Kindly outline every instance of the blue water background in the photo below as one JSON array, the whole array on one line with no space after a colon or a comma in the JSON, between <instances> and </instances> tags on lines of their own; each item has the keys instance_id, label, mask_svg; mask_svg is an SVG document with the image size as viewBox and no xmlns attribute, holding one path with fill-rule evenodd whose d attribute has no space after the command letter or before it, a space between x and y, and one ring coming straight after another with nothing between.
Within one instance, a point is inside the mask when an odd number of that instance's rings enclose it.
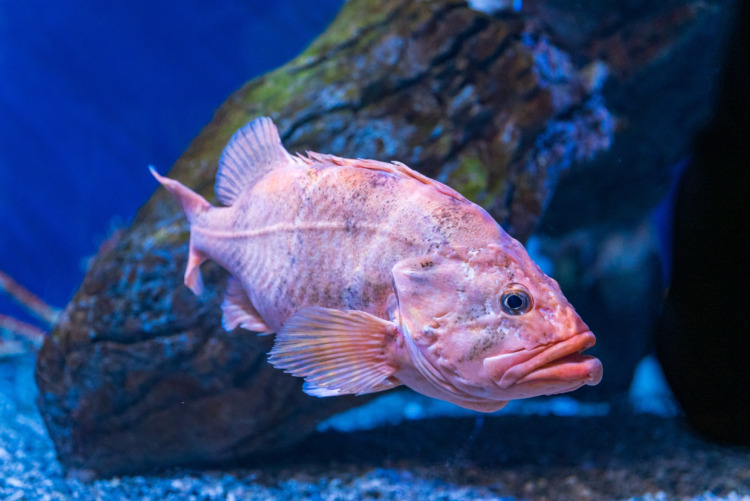
<instances>
[{"instance_id":1,"label":"blue water background","mask_svg":"<svg viewBox=\"0 0 750 501\"><path fill-rule=\"evenodd\" d=\"M63 2L0 0L0 268L55 306L65 306L83 277L86 257L91 256L114 228L124 226L157 187L146 166L152 164L164 173L211 118L215 109L244 82L289 61L329 24L342 4L342 0L289 0L274 2L259 0L191 1L121 1L70 0ZM0 296L0 312L32 320L6 298Z\"/></svg>"}]
</instances>

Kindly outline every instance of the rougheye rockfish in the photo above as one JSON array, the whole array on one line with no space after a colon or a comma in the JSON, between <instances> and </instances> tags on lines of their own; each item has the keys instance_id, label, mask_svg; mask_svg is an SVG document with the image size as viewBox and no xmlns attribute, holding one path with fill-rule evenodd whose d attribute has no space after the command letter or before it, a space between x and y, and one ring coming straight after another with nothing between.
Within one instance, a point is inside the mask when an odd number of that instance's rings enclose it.
<instances>
[{"instance_id":1,"label":"rougheye rockfish","mask_svg":"<svg viewBox=\"0 0 750 501\"><path fill-rule=\"evenodd\" d=\"M403 384L421 393L471 409L488 412L499 409L512 399L559 393L598 383L603 375L600 360L580 353L595 344L595 337L563 295L557 283L541 271L518 241L512 238L482 209L449 187L398 163L348 159L314 153L292 156L283 147L276 127L269 118L258 118L235 133L220 158L215 190L216 198L226 207L216 207L177 181L152 173L181 203L191 227L185 284L197 294L203 289L199 265L211 258L231 273L222 306L224 329L240 327L261 333L277 333L269 359L274 366L305 379L304 392L318 397L378 392Z\"/></svg>"}]
</instances>

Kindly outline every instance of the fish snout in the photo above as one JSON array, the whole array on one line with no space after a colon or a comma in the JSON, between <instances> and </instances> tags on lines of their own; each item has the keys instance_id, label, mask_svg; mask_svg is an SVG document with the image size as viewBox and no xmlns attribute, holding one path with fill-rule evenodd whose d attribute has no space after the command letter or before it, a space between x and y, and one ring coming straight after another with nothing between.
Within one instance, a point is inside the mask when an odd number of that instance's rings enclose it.
<instances>
[{"instance_id":1,"label":"fish snout","mask_svg":"<svg viewBox=\"0 0 750 501\"><path fill-rule=\"evenodd\" d=\"M529 350L523 350L499 355L485 359L483 364L491 379L502 389L507 389L514 385L532 383L542 389L538 394L545 393L553 388L573 385L577 387L584 385L596 385L601 381L603 370L601 362L597 358L587 355L582 355L581 352L593 346L596 340L592 332L584 331L558 343L540 346Z\"/></svg>"}]
</instances>

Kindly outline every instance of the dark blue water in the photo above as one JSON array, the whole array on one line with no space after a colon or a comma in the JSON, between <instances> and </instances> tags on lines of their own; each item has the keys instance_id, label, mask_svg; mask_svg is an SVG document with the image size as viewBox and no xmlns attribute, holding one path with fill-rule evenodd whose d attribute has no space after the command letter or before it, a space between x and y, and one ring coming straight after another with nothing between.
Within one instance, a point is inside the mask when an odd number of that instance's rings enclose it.
<instances>
[{"instance_id":1,"label":"dark blue water","mask_svg":"<svg viewBox=\"0 0 750 501\"><path fill-rule=\"evenodd\" d=\"M113 227L124 226L157 186L146 168L151 163L164 173L210 119L214 110L237 88L251 78L279 66L299 53L334 18L342 0L287 0L279 3L260 0L226 0L222 2L150 0L96 2L83 0L61 2L0 0L0 268L53 304L64 307L83 277L85 257L93 255ZM0 313L23 316L6 298L0 297Z\"/></svg>"}]
</instances>

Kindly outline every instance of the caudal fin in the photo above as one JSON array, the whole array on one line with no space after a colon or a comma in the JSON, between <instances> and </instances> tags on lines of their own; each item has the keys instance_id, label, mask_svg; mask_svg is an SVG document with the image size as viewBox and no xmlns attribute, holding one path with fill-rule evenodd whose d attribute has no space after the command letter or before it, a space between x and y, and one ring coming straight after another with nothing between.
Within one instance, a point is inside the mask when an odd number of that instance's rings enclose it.
<instances>
[{"instance_id":1,"label":"caudal fin","mask_svg":"<svg viewBox=\"0 0 750 501\"><path fill-rule=\"evenodd\" d=\"M176 180L159 175L153 166L149 166L150 171L155 178L168 190L181 205L189 222L192 224L195 218L198 214L212 208L211 204L200 195L185 186ZM188 260L184 278L184 283L188 287L197 295L201 295L203 290L203 283L200 271L200 266L208 257L195 247L193 235L191 231Z\"/></svg>"},{"instance_id":2,"label":"caudal fin","mask_svg":"<svg viewBox=\"0 0 750 501\"><path fill-rule=\"evenodd\" d=\"M157 172L153 166L149 166L149 170L159 183L167 189L182 206L188 220L192 222L197 213L207 210L212 207L210 203L197 193L188 188L176 180L162 176Z\"/></svg>"}]
</instances>

